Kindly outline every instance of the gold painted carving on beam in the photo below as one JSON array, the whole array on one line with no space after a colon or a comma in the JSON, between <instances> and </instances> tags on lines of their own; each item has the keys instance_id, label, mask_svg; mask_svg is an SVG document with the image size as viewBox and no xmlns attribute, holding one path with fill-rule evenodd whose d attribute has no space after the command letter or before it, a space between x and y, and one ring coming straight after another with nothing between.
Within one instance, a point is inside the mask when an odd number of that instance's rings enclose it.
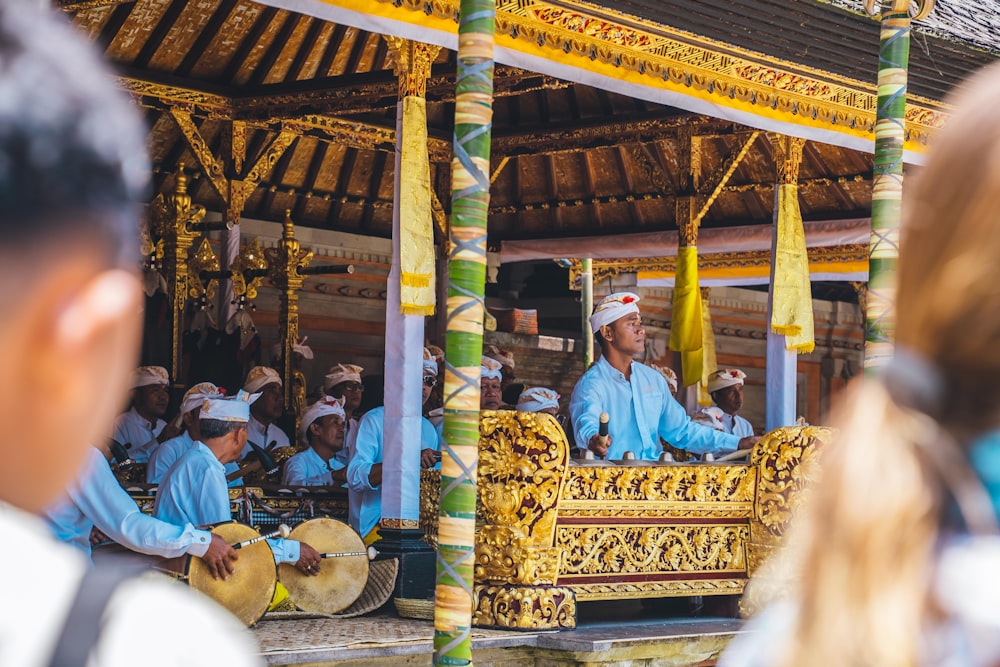
<instances>
[{"instance_id":1,"label":"gold painted carving on beam","mask_svg":"<svg viewBox=\"0 0 1000 667\"><path fill-rule=\"evenodd\" d=\"M420 42L387 35L382 35L387 44L393 70L399 79L398 97L414 96L425 97L427 83L433 63L440 51L441 47Z\"/></svg>"},{"instance_id":2,"label":"gold painted carving on beam","mask_svg":"<svg viewBox=\"0 0 1000 667\"><path fill-rule=\"evenodd\" d=\"M574 526L560 525L556 532L556 546L562 549L563 557L560 569L560 584L571 585L574 575L617 575L686 572L746 572L746 562L744 546L749 537L749 527L745 525L660 525L648 526L634 525L620 526L604 524L593 526Z\"/></svg>"},{"instance_id":3,"label":"gold painted carving on beam","mask_svg":"<svg viewBox=\"0 0 1000 667\"><path fill-rule=\"evenodd\" d=\"M192 117L190 111L175 106L170 109L169 114L176 123L200 166L214 189L225 201L229 199L228 183L225 177L223 165L216 159L201 134Z\"/></svg>"},{"instance_id":4,"label":"gold painted carving on beam","mask_svg":"<svg viewBox=\"0 0 1000 667\"><path fill-rule=\"evenodd\" d=\"M697 595L729 595L742 593L747 581L744 577L731 579L685 580L661 582L618 583L614 584L576 584L571 587L579 601L605 600L670 597Z\"/></svg>"},{"instance_id":5,"label":"gold painted carving on beam","mask_svg":"<svg viewBox=\"0 0 1000 667\"><path fill-rule=\"evenodd\" d=\"M728 105L732 99L759 109L771 118L776 110L790 118L812 119L826 125L856 129L873 134L878 95L874 85L792 63L784 62L734 46L718 43L610 9L580 4L572 10L552 7L541 0L498 0L496 19L496 33L552 50L554 59L568 53L582 62L596 61L665 81L673 88L690 88ZM944 110L942 104L913 95L908 99L906 140L926 145L930 134L939 127L934 116L918 114L918 110ZM378 0L406 9L457 22L459 0Z\"/></svg>"},{"instance_id":6,"label":"gold painted carving on beam","mask_svg":"<svg viewBox=\"0 0 1000 667\"><path fill-rule=\"evenodd\" d=\"M625 519L644 519L664 517L690 519L748 519L753 517L753 502L671 502L601 501L603 502L568 500L564 498L559 503L559 519L577 519L598 520L610 518Z\"/></svg>"},{"instance_id":7,"label":"gold painted carving on beam","mask_svg":"<svg viewBox=\"0 0 1000 667\"><path fill-rule=\"evenodd\" d=\"M798 180L805 140L797 137L791 137L775 133L768 133L768 138L772 146L775 165L775 183L780 184L797 184Z\"/></svg>"},{"instance_id":8,"label":"gold painted carving on beam","mask_svg":"<svg viewBox=\"0 0 1000 667\"><path fill-rule=\"evenodd\" d=\"M211 246L207 237L203 237L201 242L197 249L192 255L188 263L189 274L188 287L188 296L197 299L204 298L209 300L214 299L218 281L215 277L203 282L200 276L201 272L217 272L221 270L220 261Z\"/></svg>"},{"instance_id":9,"label":"gold painted carving on beam","mask_svg":"<svg viewBox=\"0 0 1000 667\"><path fill-rule=\"evenodd\" d=\"M656 258L634 258L615 260L595 260L592 264L592 271L595 281L641 271L655 271L672 272L676 271L676 256ZM770 252L761 250L732 253L699 254L699 269L725 269L763 267L769 266L771 259ZM868 258L868 246L863 244L844 244L846 245L806 248L810 262L825 263L843 263L866 262ZM570 284L579 287L580 264L578 260L571 260Z\"/></svg>"},{"instance_id":10,"label":"gold painted carving on beam","mask_svg":"<svg viewBox=\"0 0 1000 667\"><path fill-rule=\"evenodd\" d=\"M498 627L531 630L570 628L576 628L576 599L572 590L564 587L536 587L486 586L476 585L475 590L475 598L473 614L473 623L480 627Z\"/></svg>"},{"instance_id":11,"label":"gold painted carving on beam","mask_svg":"<svg viewBox=\"0 0 1000 667\"><path fill-rule=\"evenodd\" d=\"M644 504L658 502L700 502L743 503L752 502L756 475L752 467L744 465L652 465L648 466L571 466L562 495L564 501L633 501Z\"/></svg>"},{"instance_id":12,"label":"gold painted carving on beam","mask_svg":"<svg viewBox=\"0 0 1000 667\"><path fill-rule=\"evenodd\" d=\"M927 17L935 6L936 0L865 0L865 9L870 16L877 16L881 14L884 7L889 6L892 12L897 13L907 12L913 20L920 20Z\"/></svg>"},{"instance_id":13,"label":"gold painted carving on beam","mask_svg":"<svg viewBox=\"0 0 1000 667\"><path fill-rule=\"evenodd\" d=\"M231 265L231 280L233 284L234 295L243 296L251 300L256 298L258 290L262 282L262 277L256 276L247 281L244 275L244 271L257 270L268 270L268 264L266 260L258 238L254 237L248 244L242 247L240 253Z\"/></svg>"}]
</instances>

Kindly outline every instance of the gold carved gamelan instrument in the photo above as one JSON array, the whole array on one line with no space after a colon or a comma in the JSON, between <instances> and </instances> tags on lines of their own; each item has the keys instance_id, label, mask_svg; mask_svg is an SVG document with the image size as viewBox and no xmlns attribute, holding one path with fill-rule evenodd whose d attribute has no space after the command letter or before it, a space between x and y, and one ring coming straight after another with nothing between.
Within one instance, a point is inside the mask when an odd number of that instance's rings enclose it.
<instances>
[{"instance_id":1,"label":"gold carved gamelan instrument","mask_svg":"<svg viewBox=\"0 0 1000 667\"><path fill-rule=\"evenodd\" d=\"M211 529L212 533L220 536L238 550L239 559L234 563L234 571L227 580L215 579L202 559L188 555L165 560L156 567L187 582L190 587L209 596L236 616L248 626L253 625L264 615L274 594L277 578L272 550L265 540L274 537L287 537L291 531L284 524L272 533L262 535L252 528L242 524L231 522L216 525Z\"/></svg>"},{"instance_id":2,"label":"gold carved gamelan instrument","mask_svg":"<svg viewBox=\"0 0 1000 667\"><path fill-rule=\"evenodd\" d=\"M288 591L290 598L300 610L330 614L340 612L347 608L361 596L369 577L369 561L378 554L373 548L366 548L360 536L348 525L330 518L315 518L299 524L291 533L290 538L307 543L321 553L323 560L318 576L306 576L289 564L278 564L279 579Z\"/></svg>"}]
</instances>

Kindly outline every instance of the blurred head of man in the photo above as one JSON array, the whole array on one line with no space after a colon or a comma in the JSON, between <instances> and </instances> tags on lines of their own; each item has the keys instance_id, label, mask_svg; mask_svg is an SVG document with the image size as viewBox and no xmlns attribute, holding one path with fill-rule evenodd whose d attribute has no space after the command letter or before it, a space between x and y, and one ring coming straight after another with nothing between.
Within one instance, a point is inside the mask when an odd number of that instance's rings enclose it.
<instances>
[{"instance_id":1,"label":"blurred head of man","mask_svg":"<svg viewBox=\"0 0 1000 667\"><path fill-rule=\"evenodd\" d=\"M139 345L141 296L138 274L138 204L145 199L148 168L143 123L135 107L116 87L113 79L85 39L41 3L12 2L0 4L0 423L4 423L4 440L0 444L0 499L30 511L39 510L53 500L76 472L90 444L104 441L128 391Z\"/></svg>"}]
</instances>

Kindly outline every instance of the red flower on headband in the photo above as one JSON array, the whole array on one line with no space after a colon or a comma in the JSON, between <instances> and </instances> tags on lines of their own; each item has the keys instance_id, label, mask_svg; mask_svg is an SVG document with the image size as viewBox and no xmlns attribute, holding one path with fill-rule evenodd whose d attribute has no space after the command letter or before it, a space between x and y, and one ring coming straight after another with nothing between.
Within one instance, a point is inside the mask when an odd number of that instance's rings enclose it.
<instances>
[{"instance_id":1,"label":"red flower on headband","mask_svg":"<svg viewBox=\"0 0 1000 667\"><path fill-rule=\"evenodd\" d=\"M628 296L626 296L621 299L622 303L627 304L632 303L635 301L634 297Z\"/></svg>"},{"instance_id":2,"label":"red flower on headband","mask_svg":"<svg viewBox=\"0 0 1000 667\"><path fill-rule=\"evenodd\" d=\"M226 390L224 388L220 387L218 387L217 390L219 395L224 395L226 394Z\"/></svg>"}]
</instances>

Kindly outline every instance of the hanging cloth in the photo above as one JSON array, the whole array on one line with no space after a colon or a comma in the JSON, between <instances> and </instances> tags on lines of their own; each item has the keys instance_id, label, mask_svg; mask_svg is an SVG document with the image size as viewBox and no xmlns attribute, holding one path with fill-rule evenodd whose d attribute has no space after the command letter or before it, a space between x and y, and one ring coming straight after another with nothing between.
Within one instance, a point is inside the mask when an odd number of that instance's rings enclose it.
<instances>
[{"instance_id":1,"label":"hanging cloth","mask_svg":"<svg viewBox=\"0 0 1000 667\"><path fill-rule=\"evenodd\" d=\"M771 326L774 333L786 336L786 349L808 354L814 350L814 325L809 267L804 230L800 211L796 184L780 184L778 195L779 212L776 231L776 244Z\"/></svg>"},{"instance_id":2,"label":"hanging cloth","mask_svg":"<svg viewBox=\"0 0 1000 667\"><path fill-rule=\"evenodd\" d=\"M401 312L406 315L433 315L435 311L435 256L433 238L429 159L427 140L426 100L418 95L408 95L403 98L402 142L400 164L400 193L399 197L400 233L400 288Z\"/></svg>"},{"instance_id":3,"label":"hanging cloth","mask_svg":"<svg viewBox=\"0 0 1000 667\"><path fill-rule=\"evenodd\" d=\"M682 358L682 385L687 386L699 383L703 374L703 320L701 295L698 279L698 258L696 246L683 246L678 248L677 266L672 305L672 319L669 344L671 350L681 352Z\"/></svg>"}]
</instances>

